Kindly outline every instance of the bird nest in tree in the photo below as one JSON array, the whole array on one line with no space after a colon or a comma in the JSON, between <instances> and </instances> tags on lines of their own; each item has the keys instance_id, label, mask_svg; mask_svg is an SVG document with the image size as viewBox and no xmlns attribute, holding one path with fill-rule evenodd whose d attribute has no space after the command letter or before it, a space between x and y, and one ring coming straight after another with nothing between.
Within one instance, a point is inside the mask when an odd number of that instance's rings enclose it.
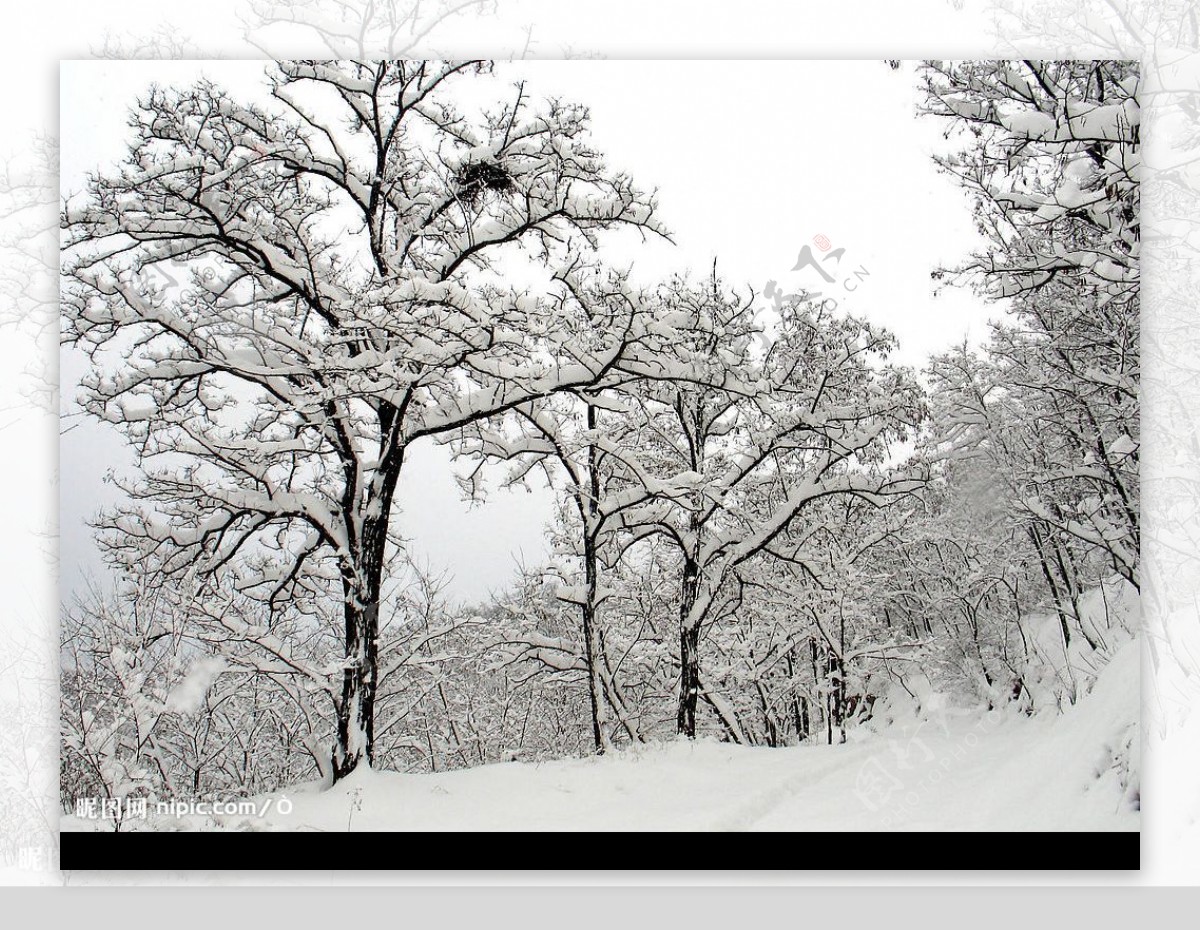
<instances>
[{"instance_id":1,"label":"bird nest in tree","mask_svg":"<svg viewBox=\"0 0 1200 930\"><path fill-rule=\"evenodd\" d=\"M508 194L514 187L513 179L504 168L493 162L481 161L467 163L460 168L455 177L460 198L475 203L489 192Z\"/></svg>"}]
</instances>

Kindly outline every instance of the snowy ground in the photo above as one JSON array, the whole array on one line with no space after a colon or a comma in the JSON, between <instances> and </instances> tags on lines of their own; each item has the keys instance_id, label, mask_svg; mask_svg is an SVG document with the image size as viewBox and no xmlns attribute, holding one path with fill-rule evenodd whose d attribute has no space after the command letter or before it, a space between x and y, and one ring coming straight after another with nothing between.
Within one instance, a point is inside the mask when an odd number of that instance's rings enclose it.
<instances>
[{"instance_id":1,"label":"snowy ground","mask_svg":"<svg viewBox=\"0 0 1200 930\"><path fill-rule=\"evenodd\" d=\"M1030 719L997 714L950 714L843 745L783 749L747 748L707 741L640 747L605 758L537 764L510 763L431 775L360 772L327 792L311 784L257 799L269 809L265 816L151 817L140 825L157 829L245 829L446 831L463 830L761 830L765 831L930 830L1138 830L1137 781L1138 645L1133 642L1121 650L1085 699L1062 715ZM67 816L63 830L104 829L103 824Z\"/></svg>"}]
</instances>

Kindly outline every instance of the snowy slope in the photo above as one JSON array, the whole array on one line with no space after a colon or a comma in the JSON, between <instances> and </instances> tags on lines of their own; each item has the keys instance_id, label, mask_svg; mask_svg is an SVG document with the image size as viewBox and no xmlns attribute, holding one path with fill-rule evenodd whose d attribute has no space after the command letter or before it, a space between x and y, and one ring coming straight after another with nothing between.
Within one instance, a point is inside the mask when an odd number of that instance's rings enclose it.
<instances>
[{"instance_id":1,"label":"snowy slope","mask_svg":"<svg viewBox=\"0 0 1200 930\"><path fill-rule=\"evenodd\" d=\"M1089 694L1061 716L1018 718L1003 714L952 715L843 745L783 749L749 748L706 741L639 747L609 757L540 764L509 763L433 775L414 775L361 771L327 792L312 784L265 797L272 805L266 817L152 818L143 824L158 829L273 829L454 831L459 830L981 830L1138 830L1137 791L1138 643L1123 646ZM95 829L100 825L68 816L62 829Z\"/></svg>"}]
</instances>

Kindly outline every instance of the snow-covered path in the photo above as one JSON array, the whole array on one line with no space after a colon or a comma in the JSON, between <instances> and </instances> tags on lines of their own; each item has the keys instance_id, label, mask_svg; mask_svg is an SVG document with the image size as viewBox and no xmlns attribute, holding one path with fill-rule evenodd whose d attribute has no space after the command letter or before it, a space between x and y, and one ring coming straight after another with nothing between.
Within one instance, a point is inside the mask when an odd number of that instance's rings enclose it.
<instances>
[{"instance_id":1,"label":"snow-covered path","mask_svg":"<svg viewBox=\"0 0 1200 930\"><path fill-rule=\"evenodd\" d=\"M746 748L704 741L646 747L606 759L575 760L536 765L514 763L435 775L360 774L328 793L309 788L286 796L295 804L290 816L268 815L267 824L274 828L405 830L823 831L882 830L1134 830L1139 816L1125 797L1114 771L1099 773L1106 761L1102 743L1086 754L1072 751L1085 735L1069 731L1066 720L1010 722L1004 725L959 721L933 733L929 724L913 735L874 739L855 744L785 749Z\"/></svg>"}]
</instances>

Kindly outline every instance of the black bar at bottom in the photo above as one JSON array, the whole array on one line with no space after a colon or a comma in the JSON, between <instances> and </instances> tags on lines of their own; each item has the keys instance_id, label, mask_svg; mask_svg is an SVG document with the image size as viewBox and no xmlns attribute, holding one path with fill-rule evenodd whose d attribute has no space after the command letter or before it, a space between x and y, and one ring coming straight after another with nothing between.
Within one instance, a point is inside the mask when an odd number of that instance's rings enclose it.
<instances>
[{"instance_id":1,"label":"black bar at bottom","mask_svg":"<svg viewBox=\"0 0 1200 930\"><path fill-rule=\"evenodd\" d=\"M869 849L872 863L895 865L902 871L1130 871L1140 869L1140 832L870 833L842 833L796 833L806 841L795 848L794 855L809 870L827 871L829 862L862 861L863 849ZM330 851L340 841L326 832L160 832L136 831L124 833L98 832L68 832L60 834L60 868L66 870L113 870L156 871L227 870L234 868L306 871L331 860ZM430 848L391 860L377 852L389 846L369 845L372 869L417 869L429 862ZM627 847L630 861L622 864L634 869L663 869L663 847L651 841ZM458 843L481 833L436 834ZM378 839L407 834L370 833ZM734 858L745 865L745 846ZM601 841L616 834L595 834Z\"/></svg>"}]
</instances>

